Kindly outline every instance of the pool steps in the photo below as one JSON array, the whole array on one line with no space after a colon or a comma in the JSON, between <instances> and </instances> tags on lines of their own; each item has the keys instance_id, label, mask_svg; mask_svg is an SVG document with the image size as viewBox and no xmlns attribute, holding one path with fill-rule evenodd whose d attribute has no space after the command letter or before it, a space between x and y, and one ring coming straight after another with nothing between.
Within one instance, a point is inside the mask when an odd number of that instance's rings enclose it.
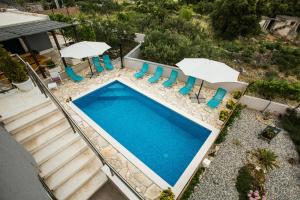
<instances>
[{"instance_id":1,"label":"pool steps","mask_svg":"<svg viewBox=\"0 0 300 200\"><path fill-rule=\"evenodd\" d=\"M16 113L14 113L1 119L7 131L27 150L32 154L38 166L40 176L42 177L47 185L53 192L57 199L76 200L87 199L93 195L101 186L105 184L108 179L105 173L101 170L102 164L93 152L81 138L78 134L73 132L67 121L54 104L48 99L39 97L39 101L35 102L31 105Z\"/></svg>"}]
</instances>

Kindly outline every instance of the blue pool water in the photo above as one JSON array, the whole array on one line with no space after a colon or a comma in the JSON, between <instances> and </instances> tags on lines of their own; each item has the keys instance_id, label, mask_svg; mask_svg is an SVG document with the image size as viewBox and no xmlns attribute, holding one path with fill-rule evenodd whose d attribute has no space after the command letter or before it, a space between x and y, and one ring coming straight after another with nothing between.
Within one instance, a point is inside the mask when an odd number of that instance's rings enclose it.
<instances>
[{"instance_id":1,"label":"blue pool water","mask_svg":"<svg viewBox=\"0 0 300 200\"><path fill-rule=\"evenodd\" d=\"M212 131L201 126L172 110L117 81L111 83L88 94L72 102L83 111L88 116L123 146L163 179L173 187L177 181L201 147Z\"/></svg>"}]
</instances>

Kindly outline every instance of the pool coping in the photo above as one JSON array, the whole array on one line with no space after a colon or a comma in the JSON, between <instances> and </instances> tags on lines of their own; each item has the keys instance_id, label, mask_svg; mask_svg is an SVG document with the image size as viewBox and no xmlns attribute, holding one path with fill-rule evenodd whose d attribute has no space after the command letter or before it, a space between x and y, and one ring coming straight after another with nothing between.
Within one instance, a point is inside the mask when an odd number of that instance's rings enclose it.
<instances>
[{"instance_id":1,"label":"pool coping","mask_svg":"<svg viewBox=\"0 0 300 200\"><path fill-rule=\"evenodd\" d=\"M125 80L120 77L116 77L102 84L95 86L84 92L74 97L73 96L73 101L83 96L109 84L115 81L119 81L132 89L161 104L194 122L199 125L207 129L211 130L210 134L203 144L194 157L183 172L173 187L170 185L151 169L134 155L134 154L130 152L121 144L108 133L97 124L90 118L79 108L72 102L68 103L71 109L72 109L90 125L99 134L104 138L115 148L130 162L145 174L145 175L162 189L171 188L174 193L176 197L180 194L187 184L192 176L198 168L200 166L201 162L209 149L214 142L220 131L220 130L196 118L185 112L180 110L174 106L168 103L163 100L159 99L152 94L137 87Z\"/></svg>"}]
</instances>

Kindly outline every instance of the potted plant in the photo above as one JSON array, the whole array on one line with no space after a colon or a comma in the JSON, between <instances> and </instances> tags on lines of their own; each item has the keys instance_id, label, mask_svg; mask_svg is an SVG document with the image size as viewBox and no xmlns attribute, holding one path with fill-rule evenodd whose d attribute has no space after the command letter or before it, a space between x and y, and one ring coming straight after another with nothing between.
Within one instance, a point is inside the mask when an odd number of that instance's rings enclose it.
<instances>
[{"instance_id":1,"label":"potted plant","mask_svg":"<svg viewBox=\"0 0 300 200\"><path fill-rule=\"evenodd\" d=\"M228 100L226 104L226 108L231 109L229 110L233 110L235 106L236 103L232 100Z\"/></svg>"},{"instance_id":2,"label":"potted plant","mask_svg":"<svg viewBox=\"0 0 300 200\"><path fill-rule=\"evenodd\" d=\"M240 91L234 91L233 94L233 98L237 100L240 99L240 98L242 94L242 92Z\"/></svg>"},{"instance_id":3,"label":"potted plant","mask_svg":"<svg viewBox=\"0 0 300 200\"><path fill-rule=\"evenodd\" d=\"M48 71L50 74L53 73L59 73L60 71L60 67L55 64L52 60L48 60L46 63L46 68L47 66Z\"/></svg>"},{"instance_id":4,"label":"potted plant","mask_svg":"<svg viewBox=\"0 0 300 200\"><path fill-rule=\"evenodd\" d=\"M161 200L173 200L175 199L175 195L174 194L170 188L167 189L162 191L159 198Z\"/></svg>"},{"instance_id":5,"label":"potted plant","mask_svg":"<svg viewBox=\"0 0 300 200\"><path fill-rule=\"evenodd\" d=\"M263 139L269 142L270 144L270 141L282 130L276 127L271 126L267 126L259 135L259 138Z\"/></svg>"},{"instance_id":6,"label":"potted plant","mask_svg":"<svg viewBox=\"0 0 300 200\"><path fill-rule=\"evenodd\" d=\"M12 57L9 54L4 48L0 47L0 69L4 74L12 83L14 85L20 90L23 91L27 91L31 90L34 86L31 80L28 76L25 70L25 66L20 63Z\"/></svg>"},{"instance_id":7,"label":"potted plant","mask_svg":"<svg viewBox=\"0 0 300 200\"><path fill-rule=\"evenodd\" d=\"M219 117L219 120L223 121L224 122L225 122L229 115L229 112L226 110L221 110Z\"/></svg>"}]
</instances>

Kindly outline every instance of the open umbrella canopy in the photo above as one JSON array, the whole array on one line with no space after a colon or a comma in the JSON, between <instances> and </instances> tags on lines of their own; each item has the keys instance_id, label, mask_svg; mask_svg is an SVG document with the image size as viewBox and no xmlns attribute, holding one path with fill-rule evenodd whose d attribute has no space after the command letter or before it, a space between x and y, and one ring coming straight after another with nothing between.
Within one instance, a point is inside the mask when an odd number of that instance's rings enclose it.
<instances>
[{"instance_id":1,"label":"open umbrella canopy","mask_svg":"<svg viewBox=\"0 0 300 200\"><path fill-rule=\"evenodd\" d=\"M96 42L86 41L82 41L69 46L65 48L60 51L61 55L61 57L68 57L80 59L94 56L101 55L107 50L111 48L110 46L103 42Z\"/></svg>"},{"instance_id":2,"label":"open umbrella canopy","mask_svg":"<svg viewBox=\"0 0 300 200\"><path fill-rule=\"evenodd\" d=\"M233 69L227 65L223 63L203 58L184 58L183 60L176 64L183 72L185 75L194 77L211 83L226 82L234 82L238 81L239 72Z\"/></svg>"}]
</instances>

